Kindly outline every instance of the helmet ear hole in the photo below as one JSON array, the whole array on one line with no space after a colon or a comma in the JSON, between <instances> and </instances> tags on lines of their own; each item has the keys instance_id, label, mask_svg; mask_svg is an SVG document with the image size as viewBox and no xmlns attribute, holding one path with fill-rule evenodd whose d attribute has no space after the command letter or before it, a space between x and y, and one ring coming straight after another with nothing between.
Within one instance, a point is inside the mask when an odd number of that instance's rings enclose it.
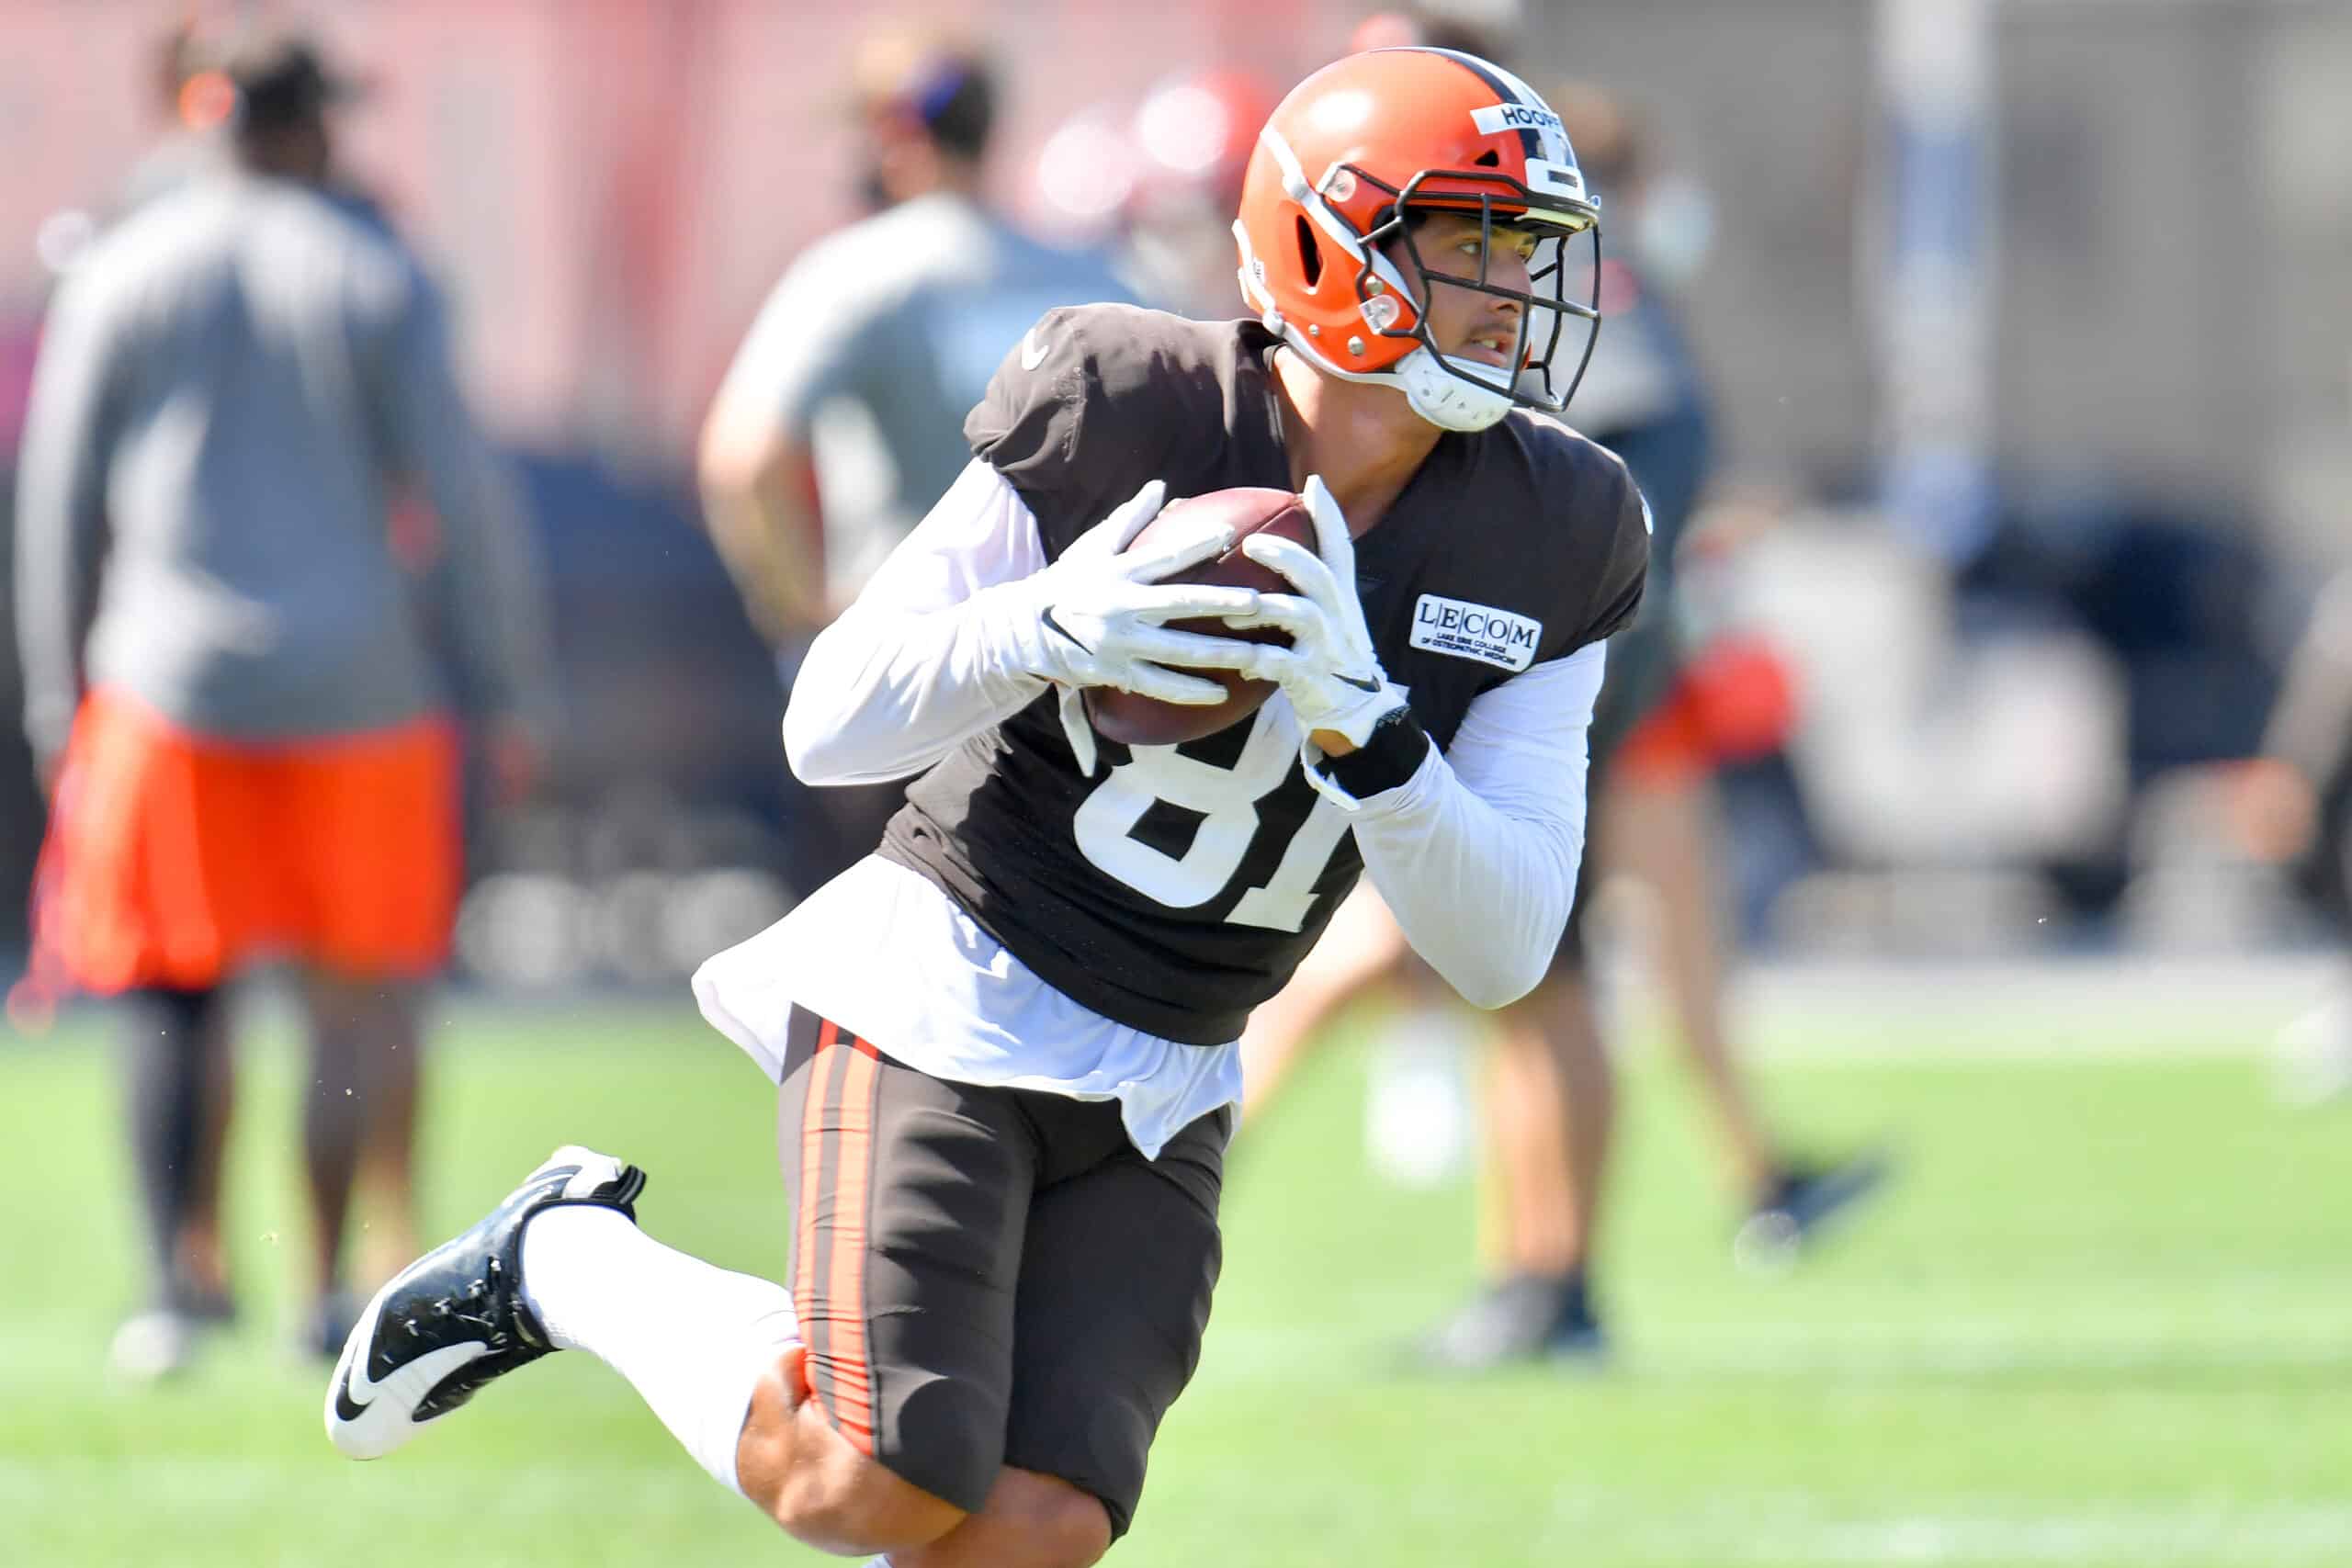
<instances>
[{"instance_id":1,"label":"helmet ear hole","mask_svg":"<svg viewBox=\"0 0 2352 1568\"><path fill-rule=\"evenodd\" d=\"M1306 218L1302 215L1295 220L1296 235L1300 254L1301 272L1306 286L1310 291L1317 288L1322 269L1322 260L1319 243Z\"/></svg>"}]
</instances>

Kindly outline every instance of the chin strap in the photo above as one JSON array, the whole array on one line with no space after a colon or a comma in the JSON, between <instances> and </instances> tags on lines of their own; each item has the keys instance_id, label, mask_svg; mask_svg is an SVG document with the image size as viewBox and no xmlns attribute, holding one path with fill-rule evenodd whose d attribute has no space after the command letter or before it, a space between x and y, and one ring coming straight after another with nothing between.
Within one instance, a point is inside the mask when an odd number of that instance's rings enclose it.
<instances>
[{"instance_id":1,"label":"chin strap","mask_svg":"<svg viewBox=\"0 0 2352 1568\"><path fill-rule=\"evenodd\" d=\"M1338 378L1358 384L1385 385L1402 392L1417 415L1444 430L1470 434L1491 427L1508 413L1514 402L1503 390L1479 386L1448 370L1430 348L1419 345L1394 366L1379 371L1353 371L1335 364L1315 343L1288 323L1277 310L1269 306L1260 318L1267 331L1319 369ZM1473 361L1453 361L1459 369L1471 376L1504 376L1502 369Z\"/></svg>"},{"instance_id":2,"label":"chin strap","mask_svg":"<svg viewBox=\"0 0 2352 1568\"><path fill-rule=\"evenodd\" d=\"M1451 432L1473 433L1491 427L1507 414L1514 402L1505 390L1464 380L1463 375L1505 377L1504 369L1473 361L1452 361L1453 369L1425 344L1405 356L1389 372L1417 414L1430 423Z\"/></svg>"}]
</instances>

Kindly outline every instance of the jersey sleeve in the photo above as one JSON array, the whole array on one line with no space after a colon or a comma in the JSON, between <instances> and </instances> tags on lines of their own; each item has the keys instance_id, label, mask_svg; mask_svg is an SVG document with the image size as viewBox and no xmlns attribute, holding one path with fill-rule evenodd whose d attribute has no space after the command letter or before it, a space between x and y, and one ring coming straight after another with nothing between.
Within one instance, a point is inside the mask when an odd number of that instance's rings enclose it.
<instances>
[{"instance_id":1,"label":"jersey sleeve","mask_svg":"<svg viewBox=\"0 0 2352 1568\"><path fill-rule=\"evenodd\" d=\"M1481 1008L1505 1005L1532 990L1544 975L1572 907L1578 863L1584 849L1588 730L1608 656L1605 645L1592 644L1564 660L1546 661L1476 697L1444 755L1428 755L1406 783L1365 799L1341 801L1367 872L1417 952L1467 999Z\"/></svg>"},{"instance_id":2,"label":"jersey sleeve","mask_svg":"<svg viewBox=\"0 0 2352 1568\"><path fill-rule=\"evenodd\" d=\"M1164 478L1176 432L1196 427L1202 412L1190 397L1199 374L1157 343L1165 318L1130 307L1095 305L1049 310L1011 348L965 425L972 454L1002 475L1035 515L1049 560L1152 478Z\"/></svg>"},{"instance_id":3,"label":"jersey sleeve","mask_svg":"<svg viewBox=\"0 0 2352 1568\"><path fill-rule=\"evenodd\" d=\"M1606 564L1598 582L1595 597L1597 612L1589 630L1577 646L1603 640L1632 624L1642 604L1646 586L1654 525L1648 503L1628 471L1619 463L1613 527Z\"/></svg>"},{"instance_id":4,"label":"jersey sleeve","mask_svg":"<svg viewBox=\"0 0 2352 1568\"><path fill-rule=\"evenodd\" d=\"M1634 623L1646 586L1652 527L1649 507L1623 461L1591 441L1563 432L1566 444L1555 443L1544 492L1556 498L1547 525L1571 551L1570 581L1577 586L1576 613L1565 618L1539 653L1541 660L1558 659L1609 637Z\"/></svg>"}]
</instances>

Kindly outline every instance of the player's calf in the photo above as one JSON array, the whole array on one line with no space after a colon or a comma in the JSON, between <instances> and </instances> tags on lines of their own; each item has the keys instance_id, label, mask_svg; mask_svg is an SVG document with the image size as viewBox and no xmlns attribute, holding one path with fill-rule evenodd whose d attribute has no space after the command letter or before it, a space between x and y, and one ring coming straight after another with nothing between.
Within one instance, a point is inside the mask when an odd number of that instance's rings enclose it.
<instances>
[{"instance_id":1,"label":"player's calf","mask_svg":"<svg viewBox=\"0 0 2352 1568\"><path fill-rule=\"evenodd\" d=\"M850 1444L828 1421L790 1359L755 1390L736 1459L741 1490L797 1540L818 1550L846 1555L874 1554L889 1568L1090 1568L1106 1553L1114 1540L1110 1514L1097 1497L1057 1477L1010 1467L1000 1470L978 1511L967 1512L904 1480Z\"/></svg>"},{"instance_id":2,"label":"player's calf","mask_svg":"<svg viewBox=\"0 0 2352 1568\"><path fill-rule=\"evenodd\" d=\"M854 1448L832 1427L811 1398L795 1356L779 1364L775 1375L763 1378L755 1389L737 1450L737 1479L742 1493L795 1539L820 1551L843 1555L900 1553L922 1548L950 1534L969 1517L966 1511L907 1482Z\"/></svg>"},{"instance_id":3,"label":"player's calf","mask_svg":"<svg viewBox=\"0 0 2352 1568\"><path fill-rule=\"evenodd\" d=\"M1101 1500L1056 1477L1008 1466L1001 1474L982 1509L938 1541L915 1551L891 1553L888 1568L1089 1568L1101 1560L1114 1541L1110 1518Z\"/></svg>"}]
</instances>

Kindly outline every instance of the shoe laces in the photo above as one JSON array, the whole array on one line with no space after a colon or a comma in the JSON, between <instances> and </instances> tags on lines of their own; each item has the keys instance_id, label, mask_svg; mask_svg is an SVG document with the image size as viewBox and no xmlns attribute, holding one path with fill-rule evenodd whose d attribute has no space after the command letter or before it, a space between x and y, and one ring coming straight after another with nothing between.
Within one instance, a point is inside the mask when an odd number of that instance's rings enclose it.
<instances>
[{"instance_id":1,"label":"shoe laces","mask_svg":"<svg viewBox=\"0 0 2352 1568\"><path fill-rule=\"evenodd\" d=\"M424 1338L425 1332L422 1319L428 1318L436 1324L453 1321L477 1333L493 1351L504 1350L520 1334L512 1330L515 1315L510 1309L502 1280L507 1271L495 1256L488 1258L485 1272L472 1280L461 1292L435 1298L420 1314L413 1314L404 1319L404 1330L413 1338Z\"/></svg>"}]
</instances>

